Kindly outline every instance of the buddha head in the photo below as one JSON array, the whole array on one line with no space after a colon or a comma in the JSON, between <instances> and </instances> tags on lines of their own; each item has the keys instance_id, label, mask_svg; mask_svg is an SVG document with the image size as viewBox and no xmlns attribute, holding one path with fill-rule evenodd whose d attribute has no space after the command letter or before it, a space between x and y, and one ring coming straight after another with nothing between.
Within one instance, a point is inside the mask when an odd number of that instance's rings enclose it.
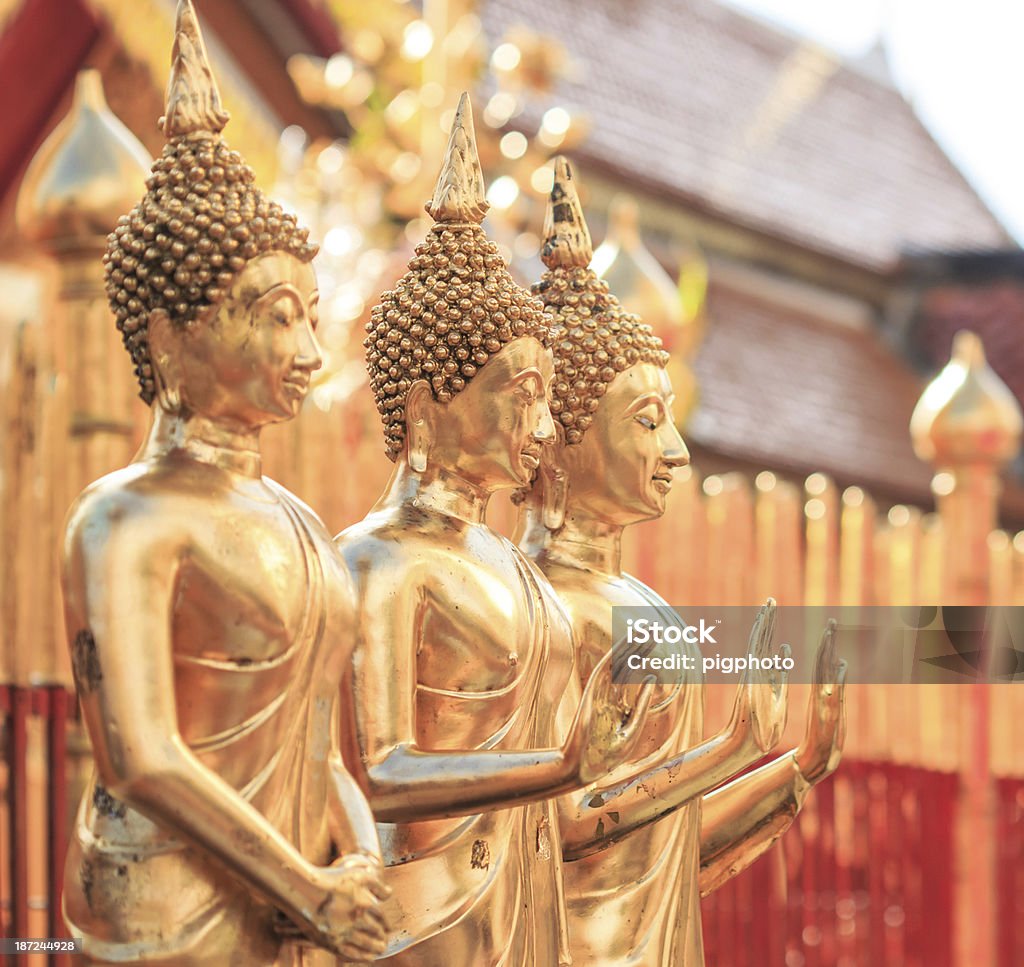
<instances>
[{"instance_id":1,"label":"buddha head","mask_svg":"<svg viewBox=\"0 0 1024 967\"><path fill-rule=\"evenodd\" d=\"M553 370L548 343L548 320L542 304L514 282L494 244L487 239L480 224L487 209L468 95L461 95L440 175L427 211L435 223L409 263L408 271L373 309L364 343L371 386L384 427L386 452L392 461L403 459L411 470L422 474L431 463L487 491L524 485L539 464L540 444L552 438L553 428L545 392Z\"/></svg>"},{"instance_id":2,"label":"buddha head","mask_svg":"<svg viewBox=\"0 0 1024 967\"><path fill-rule=\"evenodd\" d=\"M567 512L623 526L662 515L674 468L688 464L689 454L672 418L673 392L666 370L668 356L651 327L623 308L589 266L593 252L569 162L560 157L555 160L555 174L546 216L541 256L548 270L533 288L554 318L553 348L554 372L550 393L558 440L545 456L529 499L542 507L545 527L556 532L563 524Z\"/></svg>"},{"instance_id":3,"label":"buddha head","mask_svg":"<svg viewBox=\"0 0 1024 967\"><path fill-rule=\"evenodd\" d=\"M265 197L254 182L253 172L220 136L228 118L211 71L191 0L181 0L178 7L165 116L159 120L167 141L161 157L154 163L144 196L109 237L105 260L107 296L138 376L142 400L173 412L185 411L255 426L288 418L298 411L312 372L321 362L314 335L316 287L311 261L317 250L292 215Z\"/></svg>"}]
</instances>

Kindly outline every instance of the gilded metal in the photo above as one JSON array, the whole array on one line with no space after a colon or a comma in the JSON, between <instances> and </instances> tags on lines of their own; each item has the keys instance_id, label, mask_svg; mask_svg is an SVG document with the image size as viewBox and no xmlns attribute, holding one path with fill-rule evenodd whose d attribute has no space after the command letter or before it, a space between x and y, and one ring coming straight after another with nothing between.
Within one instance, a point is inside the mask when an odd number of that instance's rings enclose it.
<instances>
[{"instance_id":1,"label":"gilded metal","mask_svg":"<svg viewBox=\"0 0 1024 967\"><path fill-rule=\"evenodd\" d=\"M260 428L296 416L321 357L315 337L317 286L303 232L268 226L271 208L218 136L223 125L191 2L180 3L167 120L172 142L153 170L146 197L109 240L108 293L126 336L141 377L157 400L144 446L130 465L97 481L81 494L70 513L63 550L65 614L74 674L97 768L82 802L67 859L64 898L68 926L83 942L87 962L182 965L292 965L368 959L385 947L379 848L367 802L343 766L334 740L339 682L350 654L351 583L321 521L292 495L260 474ZM188 290L204 270L203 258L221 259L217 298ZM229 158L237 170L217 171L201 157ZM238 251L226 252L217 225L230 229ZM174 166L190 151L196 159L191 168ZM169 276L158 292L154 275ZM248 250L242 230L256 240Z\"/></svg>"},{"instance_id":2,"label":"gilded metal","mask_svg":"<svg viewBox=\"0 0 1024 967\"><path fill-rule=\"evenodd\" d=\"M950 361L925 389L912 415L910 431L916 454L922 459L942 469L965 463L990 463L999 465L1011 459L1018 451L1024 423L1020 404L1011 391L987 363L983 345L976 333L962 329L954 338Z\"/></svg>"},{"instance_id":3,"label":"gilded metal","mask_svg":"<svg viewBox=\"0 0 1024 967\"><path fill-rule=\"evenodd\" d=\"M807 736L799 750L706 796L707 792L761 757L780 737L786 720L785 683L771 679L742 682L728 727L705 741L702 675L690 672L681 684L658 689L635 757L576 797L563 797L561 815L573 962L590 965L697 965L703 962L699 899L765 850L791 822L810 785L835 769L843 743L841 677L830 627L820 649ZM688 463L688 453L672 419L673 392L657 337L636 316L626 313L586 264L591 260L585 223L567 162L557 159L543 254L548 270L536 289L555 313L555 376L551 394L560 415L584 410L591 419L581 428L578 416L563 422L559 442L544 456L534 487L525 497L520 543L546 574L570 613L578 649L576 670L582 681L611 648L612 606L640 606L670 609L655 592L621 570L621 538L625 527L663 514L674 469ZM751 652L770 654L775 604L768 602L751 633ZM606 381L600 367L611 360L616 372ZM700 668L700 649L689 645ZM618 365L617 349L629 364Z\"/></svg>"},{"instance_id":4,"label":"gilded metal","mask_svg":"<svg viewBox=\"0 0 1024 967\"><path fill-rule=\"evenodd\" d=\"M494 492L526 486L554 429L544 392L553 372L545 317L536 301L516 286L480 226L484 190L471 134L468 98L463 97L452 131L443 172L429 210L437 222L393 292L386 292L368 327L367 354L390 449L400 459L389 485L369 515L337 538L358 590L357 641L344 706L351 714L346 760L364 787L376 816L393 896L389 906L398 933L389 947L388 964L551 967L568 962L558 821L553 797L593 782L626 758L639 735L651 690L613 686L608 661L600 664L582 694L568 618L548 582L515 546L485 525L485 511ZM475 360L458 383L449 357Z\"/></svg>"},{"instance_id":5,"label":"gilded metal","mask_svg":"<svg viewBox=\"0 0 1024 967\"><path fill-rule=\"evenodd\" d=\"M83 240L104 240L124 210L145 187L144 182L152 162L144 147L131 132L107 107L99 71L89 69L78 73L71 109L33 158L18 194L16 214L18 229L25 238L59 251L71 247L82 247Z\"/></svg>"}]
</instances>

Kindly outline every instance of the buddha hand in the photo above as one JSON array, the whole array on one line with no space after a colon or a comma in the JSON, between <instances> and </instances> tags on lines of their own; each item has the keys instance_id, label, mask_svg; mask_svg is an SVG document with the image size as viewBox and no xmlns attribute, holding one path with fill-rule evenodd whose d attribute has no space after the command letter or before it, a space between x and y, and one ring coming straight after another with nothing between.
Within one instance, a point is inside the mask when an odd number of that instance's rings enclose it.
<instances>
[{"instance_id":1,"label":"buddha hand","mask_svg":"<svg viewBox=\"0 0 1024 967\"><path fill-rule=\"evenodd\" d=\"M385 952L387 944L386 922L379 904L390 896L391 890L383 883L380 861L361 854L352 854L342 857L328 868L318 871L327 894L309 922L299 926L279 914L274 929L282 939L306 940L339 955L347 962L368 962Z\"/></svg>"},{"instance_id":2,"label":"buddha hand","mask_svg":"<svg viewBox=\"0 0 1024 967\"><path fill-rule=\"evenodd\" d=\"M751 746L756 758L767 753L780 741L786 725L788 709L788 671L773 668L767 671L761 669L745 671L736 700L730 725L733 735L744 738ZM758 614L752 627L748 644L748 654L756 658L762 663L777 657L782 661L790 657L790 647L783 643L776 654L773 643L776 620L776 602L770 597Z\"/></svg>"},{"instance_id":3,"label":"buddha hand","mask_svg":"<svg viewBox=\"0 0 1024 967\"><path fill-rule=\"evenodd\" d=\"M638 688L636 684L618 684L613 682L612 671L613 651L609 651L596 666L586 685L576 717L564 749L567 761L575 767L575 775L580 785L587 785L601 778L627 759L641 736L643 723L653 696L655 678L649 675Z\"/></svg>"},{"instance_id":4,"label":"buddha hand","mask_svg":"<svg viewBox=\"0 0 1024 967\"><path fill-rule=\"evenodd\" d=\"M808 722L805 734L796 754L797 764L803 777L812 784L820 781L835 771L840 760L844 742L846 721L844 696L847 661L838 658L836 648L836 622L831 619L822 634L817 654L808 709Z\"/></svg>"}]
</instances>

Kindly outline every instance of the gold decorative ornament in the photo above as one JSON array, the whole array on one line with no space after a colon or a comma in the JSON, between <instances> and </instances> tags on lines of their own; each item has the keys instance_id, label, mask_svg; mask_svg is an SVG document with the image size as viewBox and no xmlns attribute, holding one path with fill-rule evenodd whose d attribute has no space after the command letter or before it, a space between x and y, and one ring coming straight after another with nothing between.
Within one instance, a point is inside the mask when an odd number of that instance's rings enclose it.
<instances>
[{"instance_id":1,"label":"gold decorative ornament","mask_svg":"<svg viewBox=\"0 0 1024 967\"><path fill-rule=\"evenodd\" d=\"M321 357L315 336L317 291L306 236L261 196L242 162L218 138L224 122L190 1L181 0L165 127L172 142L154 170L146 197L110 239L107 287L148 397L157 399L144 445L131 464L89 485L70 510L62 555L62 582L73 672L96 763L73 830L65 868L64 918L90 964L307 965L369 960L386 946L379 844L367 802L341 763L334 726L352 622L351 582L320 520L284 488L261 476L260 430L296 416Z\"/></svg>"}]
</instances>

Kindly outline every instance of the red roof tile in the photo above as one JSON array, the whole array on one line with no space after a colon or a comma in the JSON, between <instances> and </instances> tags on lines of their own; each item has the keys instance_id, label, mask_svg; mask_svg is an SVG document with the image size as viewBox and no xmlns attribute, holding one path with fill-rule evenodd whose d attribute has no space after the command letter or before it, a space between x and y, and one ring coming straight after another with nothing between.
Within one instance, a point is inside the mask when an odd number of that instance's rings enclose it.
<instances>
[{"instance_id":1,"label":"red roof tile","mask_svg":"<svg viewBox=\"0 0 1024 967\"><path fill-rule=\"evenodd\" d=\"M883 344L876 332L841 326L820 318L799 315L751 296L713 284L709 292L707 333L694 362L700 398L686 428L686 436L701 448L759 467L801 475L822 470L844 485L854 483L903 499L928 502L931 470L914 455L908 430L910 417L925 382Z\"/></svg>"},{"instance_id":2,"label":"red roof tile","mask_svg":"<svg viewBox=\"0 0 1024 967\"><path fill-rule=\"evenodd\" d=\"M922 295L918 317L915 326L915 343L927 364L936 371L948 362L954 334L961 329L970 329L981 338L989 364L1024 405L1024 281L1001 278L983 286L968 286L951 281L933 286Z\"/></svg>"},{"instance_id":3,"label":"red roof tile","mask_svg":"<svg viewBox=\"0 0 1024 967\"><path fill-rule=\"evenodd\" d=\"M1008 243L1009 236L925 130L905 99L889 85L842 63L821 50L709 0L649 0L630 4L613 0L491 0L483 5L484 27L494 43L516 24L559 39L582 70L555 91L558 102L585 110L593 128L579 155L607 166L628 182L812 249L873 270L889 270L903 249L999 246Z\"/></svg>"}]
</instances>

